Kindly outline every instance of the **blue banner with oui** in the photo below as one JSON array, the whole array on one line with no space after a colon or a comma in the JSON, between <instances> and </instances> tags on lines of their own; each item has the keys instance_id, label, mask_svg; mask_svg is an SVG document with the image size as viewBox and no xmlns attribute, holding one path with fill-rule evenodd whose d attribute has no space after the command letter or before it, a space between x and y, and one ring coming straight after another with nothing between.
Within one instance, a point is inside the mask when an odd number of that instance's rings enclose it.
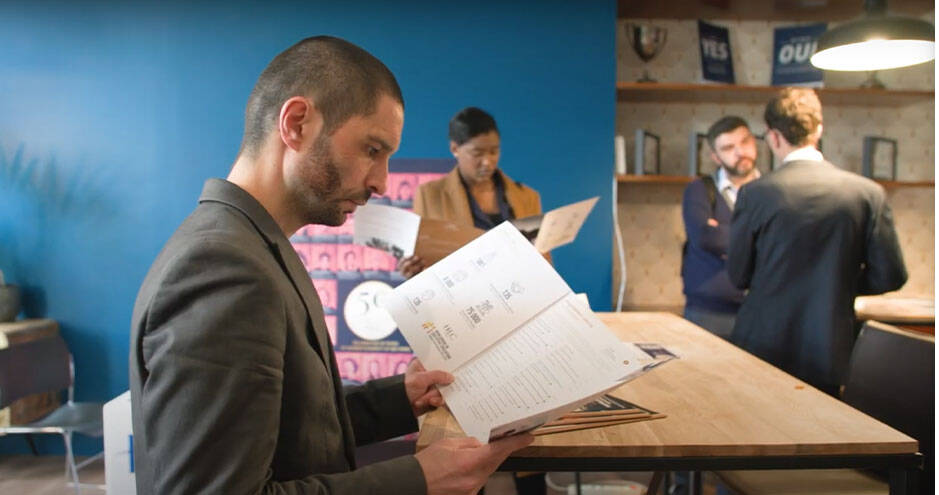
<instances>
[{"instance_id":1,"label":"blue banner with oui","mask_svg":"<svg viewBox=\"0 0 939 495\"><path fill-rule=\"evenodd\" d=\"M816 52L818 38L826 31L827 24L823 23L817 24L776 28L774 32L772 85L779 86L797 85L812 86L822 86L823 72L811 65L810 58Z\"/></svg>"}]
</instances>

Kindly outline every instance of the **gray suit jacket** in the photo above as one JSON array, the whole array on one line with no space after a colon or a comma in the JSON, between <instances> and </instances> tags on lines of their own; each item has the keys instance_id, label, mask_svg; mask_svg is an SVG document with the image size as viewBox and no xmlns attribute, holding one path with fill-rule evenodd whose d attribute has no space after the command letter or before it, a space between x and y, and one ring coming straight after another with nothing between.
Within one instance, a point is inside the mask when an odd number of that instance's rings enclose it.
<instances>
[{"instance_id":1,"label":"gray suit jacket","mask_svg":"<svg viewBox=\"0 0 939 495\"><path fill-rule=\"evenodd\" d=\"M136 480L139 495L195 493L245 494L262 493L329 493L380 494L425 493L426 483L416 458L408 456L354 470L354 446L389 438L417 429L400 375L343 391L325 324L321 303L308 276L289 241L266 210L244 190L224 180L207 180L198 208L177 230L154 262L140 290L133 313L130 370Z\"/></svg>"},{"instance_id":2,"label":"gray suit jacket","mask_svg":"<svg viewBox=\"0 0 939 495\"><path fill-rule=\"evenodd\" d=\"M827 162L793 161L761 179L746 185L740 191L734 212L727 265L730 278L738 287L750 289L738 314L731 341L744 349L816 387L834 395L842 383L856 335L853 305L857 294L876 294L900 288L906 282L907 276L890 209L881 186L859 175L842 170Z\"/></svg>"}]
</instances>

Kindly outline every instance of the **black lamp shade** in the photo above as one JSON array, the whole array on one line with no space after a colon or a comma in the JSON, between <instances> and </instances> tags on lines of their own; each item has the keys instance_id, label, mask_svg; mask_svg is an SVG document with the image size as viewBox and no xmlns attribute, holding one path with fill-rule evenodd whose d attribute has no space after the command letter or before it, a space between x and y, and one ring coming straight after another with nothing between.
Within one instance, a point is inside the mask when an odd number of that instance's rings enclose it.
<instances>
[{"instance_id":1,"label":"black lamp shade","mask_svg":"<svg viewBox=\"0 0 939 495\"><path fill-rule=\"evenodd\" d=\"M827 70L858 71L873 71L913 65L934 59L934 26L928 22L914 18L873 16L843 24L827 31L819 38L816 52L811 59L812 65Z\"/></svg>"}]
</instances>

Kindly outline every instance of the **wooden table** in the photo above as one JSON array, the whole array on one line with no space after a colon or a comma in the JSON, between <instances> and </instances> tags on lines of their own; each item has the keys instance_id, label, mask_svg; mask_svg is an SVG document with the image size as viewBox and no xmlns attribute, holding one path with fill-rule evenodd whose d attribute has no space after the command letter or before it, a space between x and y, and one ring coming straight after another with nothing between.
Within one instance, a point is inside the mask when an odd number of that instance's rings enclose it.
<instances>
[{"instance_id":1,"label":"wooden table","mask_svg":"<svg viewBox=\"0 0 939 495\"><path fill-rule=\"evenodd\" d=\"M886 294L877 296L860 296L855 299L855 313L858 321L875 320L923 333L935 335L934 323L935 319L935 306L933 298L910 297L901 297L894 294Z\"/></svg>"},{"instance_id":2,"label":"wooden table","mask_svg":"<svg viewBox=\"0 0 939 495\"><path fill-rule=\"evenodd\" d=\"M917 452L916 440L885 425L760 360L687 321L668 313L599 313L599 317L624 341L662 343L681 357L617 389L614 395L668 415L663 419L538 437L532 445L517 452L499 468L504 471L695 471L741 469L890 468L891 494L912 492L923 459ZM418 450L443 437L464 435L447 409L441 409L429 414L423 421L417 445Z\"/></svg>"}]
</instances>

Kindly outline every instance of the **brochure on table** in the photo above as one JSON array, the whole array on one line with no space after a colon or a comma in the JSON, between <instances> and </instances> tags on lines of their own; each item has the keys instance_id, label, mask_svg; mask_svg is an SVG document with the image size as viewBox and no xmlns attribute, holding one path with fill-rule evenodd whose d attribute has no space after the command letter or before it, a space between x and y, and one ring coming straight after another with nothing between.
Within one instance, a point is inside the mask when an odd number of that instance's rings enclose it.
<instances>
[{"instance_id":1,"label":"brochure on table","mask_svg":"<svg viewBox=\"0 0 939 495\"><path fill-rule=\"evenodd\" d=\"M427 369L443 369L454 374L455 382L440 389L449 408L465 432L483 442L505 435L530 430L604 394L661 362L639 348L617 339L574 293L552 267L512 224L504 222L388 293L380 302L392 316L406 340Z\"/></svg>"}]
</instances>

